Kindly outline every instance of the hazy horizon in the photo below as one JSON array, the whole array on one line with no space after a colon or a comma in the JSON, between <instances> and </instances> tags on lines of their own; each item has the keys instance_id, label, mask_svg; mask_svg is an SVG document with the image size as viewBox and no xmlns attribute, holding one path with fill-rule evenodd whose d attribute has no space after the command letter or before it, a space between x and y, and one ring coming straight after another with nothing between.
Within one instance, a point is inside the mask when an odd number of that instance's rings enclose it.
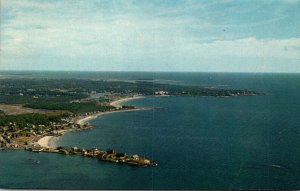
<instances>
[{"instance_id":1,"label":"hazy horizon","mask_svg":"<svg viewBox=\"0 0 300 191\"><path fill-rule=\"evenodd\" d=\"M0 74L2 72L71 72L69 73L76 72L92 72L90 73L97 72L102 72L119 73L123 73L121 72L128 73L226 73L231 74L229 73L243 74L241 73L248 74L300 74L300 72L236 72L224 71L226 72L218 71L124 71L126 70L118 71L100 70L95 71L89 70L0 70Z\"/></svg>"}]
</instances>

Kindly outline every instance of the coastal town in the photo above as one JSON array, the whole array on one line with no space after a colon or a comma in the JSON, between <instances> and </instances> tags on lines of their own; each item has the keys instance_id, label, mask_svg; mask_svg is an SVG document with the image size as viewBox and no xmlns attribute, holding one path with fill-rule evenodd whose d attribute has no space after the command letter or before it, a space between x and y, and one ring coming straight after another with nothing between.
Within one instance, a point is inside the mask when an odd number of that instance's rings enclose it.
<instances>
[{"instance_id":1,"label":"coastal town","mask_svg":"<svg viewBox=\"0 0 300 191\"><path fill-rule=\"evenodd\" d=\"M104 112L99 111L89 112L79 115L73 115L62 117L60 122L50 122L48 126L42 125L26 124L26 127L22 130L18 130L16 122L10 122L8 126L0 127L0 149L23 149L29 151L36 152L40 152L55 153L67 155L79 155L85 157L97 158L102 161L106 161L121 164L127 164L135 166L155 166L158 164L146 158L140 157L136 154L132 155L128 155L125 153L116 153L114 149L105 150L98 150L97 148L87 149L74 147L70 148L59 147L55 147L48 145L51 138L57 137L62 135L66 132L73 131L80 131L92 128L94 127L87 122L87 121L92 119L98 116L109 113L116 112L132 111L144 109L150 109L148 108L136 108L132 106L120 106L118 105L119 101L114 101L113 105L117 106L112 109L108 111Z\"/></svg>"},{"instance_id":2,"label":"coastal town","mask_svg":"<svg viewBox=\"0 0 300 191\"><path fill-rule=\"evenodd\" d=\"M138 108L126 106L116 107L105 112L99 111L88 112L83 114L73 115L61 115L60 120L55 122L50 120L47 125L43 124L35 124L27 123L20 129L17 123L12 121L5 126L1 126L0 131L0 148L13 149L20 149L36 147L41 139L46 136L60 136L65 132L77 130L78 131L87 130L85 129L93 128L93 126L84 122L101 115L113 112L132 111L144 109L147 108Z\"/></svg>"},{"instance_id":3,"label":"coastal town","mask_svg":"<svg viewBox=\"0 0 300 191\"><path fill-rule=\"evenodd\" d=\"M113 149L105 150L77 148L67 148L57 147L49 143L56 137L62 136L65 132L86 130L94 127L88 123L88 121L106 113L154 109L158 108L139 108L129 105L122 105L123 101L142 98L145 96L210 96L221 97L248 96L259 95L255 92L246 90L222 89L164 84L155 84L151 82L139 81L110 81L79 79L46 79L14 78L9 77L1 79L0 94L0 149L23 149L29 151L54 153L58 153L68 155L74 154L89 157L96 158L102 161L107 161L122 164L129 164L139 166L154 166L157 164L149 159L138 157L138 155L128 155L124 153L116 153Z\"/></svg>"}]
</instances>

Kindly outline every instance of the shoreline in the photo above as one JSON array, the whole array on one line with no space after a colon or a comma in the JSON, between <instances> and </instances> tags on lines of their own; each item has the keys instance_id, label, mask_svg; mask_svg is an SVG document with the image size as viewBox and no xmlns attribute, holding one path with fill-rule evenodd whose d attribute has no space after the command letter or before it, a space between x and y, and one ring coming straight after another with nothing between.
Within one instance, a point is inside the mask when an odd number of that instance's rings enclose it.
<instances>
[{"instance_id":1,"label":"shoreline","mask_svg":"<svg viewBox=\"0 0 300 191\"><path fill-rule=\"evenodd\" d=\"M81 117L79 119L75 119L75 123L81 125L79 126L87 125L89 121L90 121L97 118L97 117L108 114L122 112L127 112L134 111L147 110L154 109L152 108L137 108L133 109L127 109L111 111L102 112ZM65 131L67 131L66 129Z\"/></svg>"},{"instance_id":2,"label":"shoreline","mask_svg":"<svg viewBox=\"0 0 300 191\"><path fill-rule=\"evenodd\" d=\"M45 148L54 148L54 144L53 142L56 137L54 136L45 136L41 138L37 141L37 143L38 145Z\"/></svg>"},{"instance_id":3,"label":"shoreline","mask_svg":"<svg viewBox=\"0 0 300 191\"><path fill-rule=\"evenodd\" d=\"M147 110L154 109L152 108L136 108L134 109L119 110L111 111L101 112L85 116L77 117L73 118L74 123L79 125L82 126L87 125L89 121L90 121L99 117L100 116L104 115L109 114L120 112L125 112L134 111ZM55 145L54 140L56 143L55 139L57 139L65 133L78 130L84 130L92 128L92 126L82 129L74 129L60 130L55 132L62 135L56 136L51 136L47 135L40 138L36 141L31 144L35 145L38 145L45 148L55 148ZM144 96L136 96L132 97L129 97L116 100L110 103L110 105L116 107L120 107L120 104L123 102L131 100L144 98Z\"/></svg>"},{"instance_id":4,"label":"shoreline","mask_svg":"<svg viewBox=\"0 0 300 191\"><path fill-rule=\"evenodd\" d=\"M125 102L132 100L138 99L145 98L145 96L133 96L131 97L127 97L116 100L111 102L110 105L115 107L119 107L123 106L121 105L124 101Z\"/></svg>"}]
</instances>

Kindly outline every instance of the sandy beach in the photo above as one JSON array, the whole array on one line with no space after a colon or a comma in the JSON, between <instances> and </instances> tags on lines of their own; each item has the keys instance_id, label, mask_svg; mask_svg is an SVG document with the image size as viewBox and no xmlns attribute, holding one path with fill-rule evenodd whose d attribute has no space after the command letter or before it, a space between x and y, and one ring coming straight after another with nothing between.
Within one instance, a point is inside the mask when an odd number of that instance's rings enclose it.
<instances>
[{"instance_id":1,"label":"sandy beach","mask_svg":"<svg viewBox=\"0 0 300 191\"><path fill-rule=\"evenodd\" d=\"M97 113L99 114L90 115L85 117L79 118L80 119L76 120L76 123L82 126L88 122L89 121L96 118L100 115L104 113L106 112L104 112L102 113Z\"/></svg>"},{"instance_id":2,"label":"sandy beach","mask_svg":"<svg viewBox=\"0 0 300 191\"><path fill-rule=\"evenodd\" d=\"M37 144L41 146L42 147L49 148L54 147L50 144L52 139L56 137L53 136L46 136L42 137L42 138L38 140Z\"/></svg>"},{"instance_id":3,"label":"sandy beach","mask_svg":"<svg viewBox=\"0 0 300 191\"><path fill-rule=\"evenodd\" d=\"M45 136L41 138L36 142L34 143L37 144L42 147L49 148L55 148L55 142L60 138L57 136ZM73 131L75 129L69 129L65 130L59 130L54 132L62 135L67 132Z\"/></svg>"},{"instance_id":4,"label":"sandy beach","mask_svg":"<svg viewBox=\"0 0 300 191\"><path fill-rule=\"evenodd\" d=\"M75 124L76 123L82 126L83 125L87 124L88 122L89 121L103 115L114 113L121 112L128 112L133 111L146 110L153 109L151 108L137 108L133 109L121 110L111 111L103 112L90 115L82 117L78 118L80 119L75 120Z\"/></svg>"},{"instance_id":5,"label":"sandy beach","mask_svg":"<svg viewBox=\"0 0 300 191\"><path fill-rule=\"evenodd\" d=\"M122 110L112 111L102 112L86 116L82 116L74 119L74 122L79 125L82 126L88 123L88 121L89 121L103 115L119 112L125 112L142 110L153 109L151 108L135 108L137 109ZM48 148L52 148L56 145L52 142L56 141L53 139L58 139L58 137L54 136L45 136L41 138L36 142L36 143L42 147ZM114 106L115 107L121 107L121 103L124 102L135 99L145 98L142 96L133 96L135 97L131 97L125 98L111 102L110 105ZM67 130L61 130L57 132L63 134L70 131L72 131L75 129L69 129Z\"/></svg>"},{"instance_id":6,"label":"sandy beach","mask_svg":"<svg viewBox=\"0 0 300 191\"><path fill-rule=\"evenodd\" d=\"M117 100L110 103L111 106L117 107L121 107L123 102L125 102L131 100L144 98L144 96L132 96L134 97L129 97Z\"/></svg>"}]
</instances>

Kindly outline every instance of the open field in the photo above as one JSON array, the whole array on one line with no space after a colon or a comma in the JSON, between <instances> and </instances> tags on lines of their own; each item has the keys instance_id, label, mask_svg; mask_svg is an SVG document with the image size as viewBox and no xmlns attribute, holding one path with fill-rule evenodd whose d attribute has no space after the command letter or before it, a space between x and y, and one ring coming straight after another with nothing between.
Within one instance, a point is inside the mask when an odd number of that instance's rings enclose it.
<instances>
[{"instance_id":1,"label":"open field","mask_svg":"<svg viewBox=\"0 0 300 191\"><path fill-rule=\"evenodd\" d=\"M20 104L6 105L8 104L0 104L0 110L2 110L5 114L10 115L15 115L27 113L42 113L44 114L49 112L49 111L37 109L27 108L24 107Z\"/></svg>"}]
</instances>

